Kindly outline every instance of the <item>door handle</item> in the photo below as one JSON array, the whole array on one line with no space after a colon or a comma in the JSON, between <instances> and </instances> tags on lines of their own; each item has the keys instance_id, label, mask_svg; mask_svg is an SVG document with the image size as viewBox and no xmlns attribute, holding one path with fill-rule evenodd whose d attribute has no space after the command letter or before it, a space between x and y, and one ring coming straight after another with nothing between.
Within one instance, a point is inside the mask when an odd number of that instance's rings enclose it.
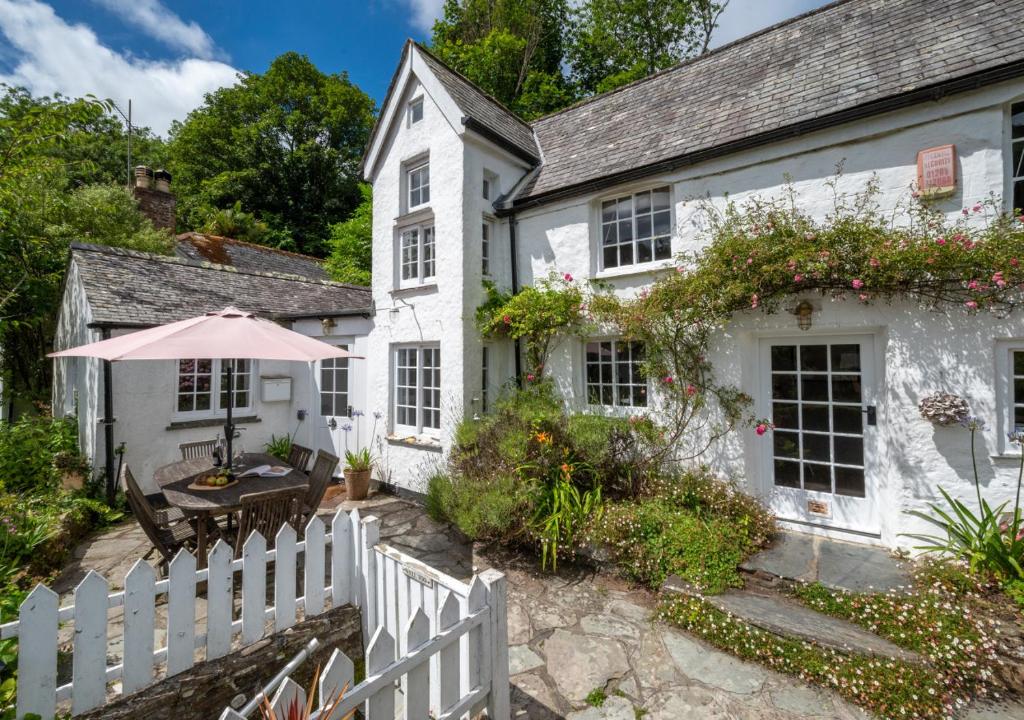
<instances>
[{"instance_id":1,"label":"door handle","mask_svg":"<svg viewBox=\"0 0 1024 720\"><path fill-rule=\"evenodd\" d=\"M862 409L862 412L866 414L867 418L867 425L872 426L877 426L877 417L876 406L872 405Z\"/></svg>"},{"instance_id":2,"label":"door handle","mask_svg":"<svg viewBox=\"0 0 1024 720\"><path fill-rule=\"evenodd\" d=\"M336 430L337 428L337 422L336 418L332 417L331 417L327 423L327 426L332 430Z\"/></svg>"}]
</instances>

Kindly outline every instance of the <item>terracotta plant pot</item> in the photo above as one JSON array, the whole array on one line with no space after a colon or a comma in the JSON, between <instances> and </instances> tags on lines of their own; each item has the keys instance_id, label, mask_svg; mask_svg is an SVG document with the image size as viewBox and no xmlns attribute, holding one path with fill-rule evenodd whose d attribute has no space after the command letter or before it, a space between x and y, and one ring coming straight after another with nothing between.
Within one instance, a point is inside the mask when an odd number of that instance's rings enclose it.
<instances>
[{"instance_id":1,"label":"terracotta plant pot","mask_svg":"<svg viewBox=\"0 0 1024 720\"><path fill-rule=\"evenodd\" d=\"M347 500L362 500L367 497L371 475L371 470L356 471L346 468L344 472Z\"/></svg>"}]
</instances>

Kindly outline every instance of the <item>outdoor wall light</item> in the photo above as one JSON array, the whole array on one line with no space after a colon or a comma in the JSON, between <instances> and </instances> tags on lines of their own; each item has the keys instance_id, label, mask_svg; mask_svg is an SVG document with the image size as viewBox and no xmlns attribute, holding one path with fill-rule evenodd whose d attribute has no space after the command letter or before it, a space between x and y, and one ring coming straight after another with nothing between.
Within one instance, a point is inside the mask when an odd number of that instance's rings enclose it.
<instances>
[{"instance_id":1,"label":"outdoor wall light","mask_svg":"<svg viewBox=\"0 0 1024 720\"><path fill-rule=\"evenodd\" d=\"M798 325L799 329L806 331L810 329L812 325L812 319L814 308L810 302L803 300L795 308L794 313L797 317Z\"/></svg>"},{"instance_id":2,"label":"outdoor wall light","mask_svg":"<svg viewBox=\"0 0 1024 720\"><path fill-rule=\"evenodd\" d=\"M323 335L326 336L330 335L333 329L336 325L335 319L331 317L322 318L321 322Z\"/></svg>"}]
</instances>

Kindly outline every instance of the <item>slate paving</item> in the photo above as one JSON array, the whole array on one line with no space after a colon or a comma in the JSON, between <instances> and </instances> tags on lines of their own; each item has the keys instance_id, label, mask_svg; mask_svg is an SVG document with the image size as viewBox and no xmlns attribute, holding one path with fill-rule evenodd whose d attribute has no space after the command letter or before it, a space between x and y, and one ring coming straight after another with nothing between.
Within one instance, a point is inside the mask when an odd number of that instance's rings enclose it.
<instances>
[{"instance_id":1,"label":"slate paving","mask_svg":"<svg viewBox=\"0 0 1024 720\"><path fill-rule=\"evenodd\" d=\"M652 621L655 595L627 584L615 577L565 566L556 574L540 573L535 561L498 550L477 549L454 529L429 519L420 505L382 493L356 503L335 496L320 509L326 517L339 507L381 517L381 540L463 581L490 566L504 571L508 578L508 611L513 712L514 720L632 720L641 716L653 720L699 719L732 720L864 719L870 716L833 694L750 663L743 662L677 630ZM57 583L67 593L88 569L98 569L116 585L148 546L136 524L128 522L81 544ZM1019 706L985 707L968 716L972 720L1006 720L1024 717ZM112 654L119 654L120 623L115 621L110 628ZM598 688L608 696L600 707L589 706L586 697Z\"/></svg>"}]
</instances>

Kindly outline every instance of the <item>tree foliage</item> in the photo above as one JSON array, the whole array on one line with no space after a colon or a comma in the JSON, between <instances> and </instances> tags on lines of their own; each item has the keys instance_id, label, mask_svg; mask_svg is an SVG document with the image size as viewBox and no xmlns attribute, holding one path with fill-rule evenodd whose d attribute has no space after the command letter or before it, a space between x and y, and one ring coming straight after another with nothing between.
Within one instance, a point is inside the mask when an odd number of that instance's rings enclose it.
<instances>
[{"instance_id":1,"label":"tree foliage","mask_svg":"<svg viewBox=\"0 0 1024 720\"><path fill-rule=\"evenodd\" d=\"M358 184L358 165L374 116L374 101L348 79L347 74L324 74L305 57L291 51L276 58L264 74L242 74L237 84L207 94L204 103L171 129L170 163L179 200L179 219L185 226L203 226L215 210L238 207L276 231L271 236L275 246L319 256L326 254L329 224L345 219L361 200Z\"/></svg>"},{"instance_id":2,"label":"tree foliage","mask_svg":"<svg viewBox=\"0 0 1024 720\"><path fill-rule=\"evenodd\" d=\"M349 219L332 225L330 229L330 254L327 259L325 266L333 280L358 285L369 285L371 281L372 259L372 189L368 184L361 184L360 189L363 199Z\"/></svg>"},{"instance_id":3,"label":"tree foliage","mask_svg":"<svg viewBox=\"0 0 1024 720\"><path fill-rule=\"evenodd\" d=\"M434 53L526 120L564 108L579 99L604 92L707 51L719 15L729 0L588 0L578 3L561 0L446 0L443 16L435 23L431 45Z\"/></svg>"},{"instance_id":4,"label":"tree foliage","mask_svg":"<svg viewBox=\"0 0 1024 720\"><path fill-rule=\"evenodd\" d=\"M0 100L0 258L0 345L0 368L8 384L24 399L40 399L48 394L50 363L44 356L51 346L69 242L77 240L166 252L170 245L170 237L153 229L124 188L101 183L115 173L125 176L114 164L105 164L106 154L95 152L103 143L93 136L94 131L109 140L117 137L116 125L100 121L110 106L93 99L33 98L23 90L7 88Z\"/></svg>"}]
</instances>

